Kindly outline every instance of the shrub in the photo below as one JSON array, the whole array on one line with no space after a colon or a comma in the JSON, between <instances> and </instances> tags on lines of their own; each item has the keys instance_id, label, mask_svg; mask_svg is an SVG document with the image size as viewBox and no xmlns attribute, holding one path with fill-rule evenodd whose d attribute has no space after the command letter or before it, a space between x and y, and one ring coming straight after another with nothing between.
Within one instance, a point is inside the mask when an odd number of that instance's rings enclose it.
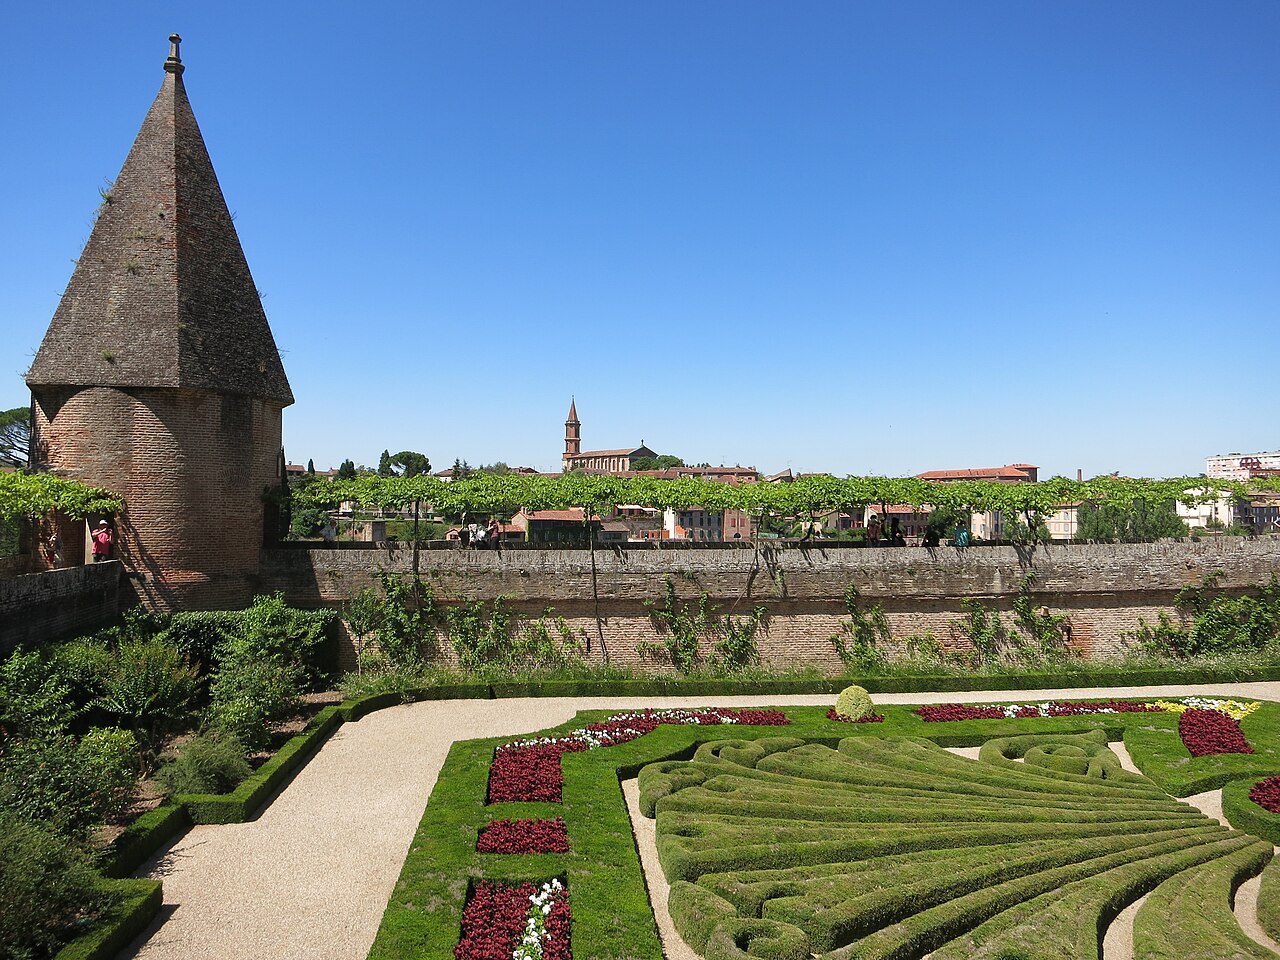
<instances>
[{"instance_id":1,"label":"shrub","mask_svg":"<svg viewBox=\"0 0 1280 960\"><path fill-rule=\"evenodd\" d=\"M69 838L82 838L98 825L121 814L129 803L137 773L137 743L131 732L100 728L92 731L78 743L68 735L42 740L7 741L0 756L0 804Z\"/></svg>"},{"instance_id":2,"label":"shrub","mask_svg":"<svg viewBox=\"0 0 1280 960\"><path fill-rule=\"evenodd\" d=\"M125 641L115 653L112 673L105 678L103 694L94 704L119 720L120 725L137 732L145 748L154 752L166 735L182 727L192 714L199 684L195 671L189 667L175 648L157 639L144 641Z\"/></svg>"},{"instance_id":3,"label":"shrub","mask_svg":"<svg viewBox=\"0 0 1280 960\"><path fill-rule=\"evenodd\" d=\"M67 687L70 701L79 707L87 708L104 693L106 678L112 674L115 657L104 642L97 638L90 637L77 639L61 645L54 650L48 661L47 669Z\"/></svg>"},{"instance_id":4,"label":"shrub","mask_svg":"<svg viewBox=\"0 0 1280 960\"><path fill-rule=\"evenodd\" d=\"M874 706L871 698L866 689L856 685L847 686L838 696L835 705L835 712L843 718L853 721L859 721L873 712Z\"/></svg>"},{"instance_id":5,"label":"shrub","mask_svg":"<svg viewBox=\"0 0 1280 960\"><path fill-rule=\"evenodd\" d=\"M222 727L249 750L262 750L269 742L269 724L286 716L297 708L303 668L269 658L258 659L251 650L240 647L232 654L223 658L212 684L210 713L214 726Z\"/></svg>"},{"instance_id":6,"label":"shrub","mask_svg":"<svg viewBox=\"0 0 1280 960\"><path fill-rule=\"evenodd\" d=\"M0 950L6 958L24 958L50 953L73 935L86 919L102 912L109 907L112 899L98 884L85 852L75 843L0 806Z\"/></svg>"},{"instance_id":7,"label":"shrub","mask_svg":"<svg viewBox=\"0 0 1280 960\"><path fill-rule=\"evenodd\" d=\"M0 734L12 737L43 737L64 733L80 712L72 702L70 689L63 679L50 672L38 654L17 652L11 655L0 667Z\"/></svg>"},{"instance_id":8,"label":"shrub","mask_svg":"<svg viewBox=\"0 0 1280 960\"><path fill-rule=\"evenodd\" d=\"M244 746L228 731L216 728L210 730L186 744L179 757L163 766L156 777L164 785L170 794L218 794L230 792L251 774L251 768L246 759Z\"/></svg>"},{"instance_id":9,"label":"shrub","mask_svg":"<svg viewBox=\"0 0 1280 960\"><path fill-rule=\"evenodd\" d=\"M238 635L229 647L236 652L262 658L270 658L282 663L302 664L305 673L313 680L323 671L317 661L319 649L336 617L333 610L302 611L288 607L280 593L255 597L253 604L241 613Z\"/></svg>"}]
</instances>

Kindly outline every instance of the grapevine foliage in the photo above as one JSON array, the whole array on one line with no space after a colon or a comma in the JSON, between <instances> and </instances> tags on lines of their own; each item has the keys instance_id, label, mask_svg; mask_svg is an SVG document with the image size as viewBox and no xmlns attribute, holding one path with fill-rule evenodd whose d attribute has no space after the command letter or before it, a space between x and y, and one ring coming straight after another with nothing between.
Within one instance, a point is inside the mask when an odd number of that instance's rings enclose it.
<instances>
[{"instance_id":1,"label":"grapevine foliage","mask_svg":"<svg viewBox=\"0 0 1280 960\"><path fill-rule=\"evenodd\" d=\"M57 510L73 518L81 518L94 513L115 513L122 507L122 500L107 490L45 473L28 474L16 473L0 473L0 518L9 519L14 517L40 515L52 510Z\"/></svg>"}]
</instances>

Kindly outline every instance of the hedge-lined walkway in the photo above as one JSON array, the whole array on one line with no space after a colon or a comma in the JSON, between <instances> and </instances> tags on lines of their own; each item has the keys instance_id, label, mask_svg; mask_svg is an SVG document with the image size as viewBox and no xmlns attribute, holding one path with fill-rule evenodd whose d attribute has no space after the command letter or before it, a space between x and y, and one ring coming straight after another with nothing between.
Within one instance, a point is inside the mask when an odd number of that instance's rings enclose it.
<instances>
[{"instance_id":1,"label":"hedge-lined walkway","mask_svg":"<svg viewBox=\"0 0 1280 960\"><path fill-rule=\"evenodd\" d=\"M195 827L159 859L139 873L163 878L165 907L159 920L122 955L153 960L256 960L260 957L364 960L440 768L454 740L526 734L569 721L578 710L647 707L823 705L832 702L828 695L743 697L602 697L421 702L376 712L355 723L343 725L260 816L250 823ZM1255 683L1061 690L885 694L874 696L881 703L996 702L1072 698L1210 695L1280 701L1280 681Z\"/></svg>"}]
</instances>

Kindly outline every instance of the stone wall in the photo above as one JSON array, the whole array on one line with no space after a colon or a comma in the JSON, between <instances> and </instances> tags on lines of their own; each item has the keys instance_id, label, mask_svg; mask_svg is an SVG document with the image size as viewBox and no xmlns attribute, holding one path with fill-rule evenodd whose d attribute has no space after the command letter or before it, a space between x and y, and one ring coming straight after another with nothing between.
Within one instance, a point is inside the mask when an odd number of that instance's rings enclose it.
<instances>
[{"instance_id":1,"label":"stone wall","mask_svg":"<svg viewBox=\"0 0 1280 960\"><path fill-rule=\"evenodd\" d=\"M1114 653L1124 645L1126 633L1168 611L1178 590L1216 573L1223 588L1244 589L1267 581L1280 567L1280 539L1217 538L1203 541L1167 541L1151 544L944 548L761 547L728 544L711 549L597 549L594 555L584 550L505 549L501 551L426 550L419 557L419 571L439 601L454 602L503 598L523 621L559 619L591 648L591 659L640 665L648 662L636 645L662 639L644 603L664 599L668 582L681 599L695 600L705 592L722 615L743 616L760 604L769 610L767 628L757 637L762 660L773 665L813 665L833 669L840 664L829 638L847 618L844 599L848 586L855 585L865 602L882 605L893 634L892 648L901 650L928 633L946 648L968 646L960 627L965 599L974 598L990 609L1009 613L1021 582L1032 572L1035 603L1069 616L1072 647L1087 656ZM261 569L263 588L283 591L290 602L301 606L332 605L375 583L378 570L410 575L412 551L400 549L265 550Z\"/></svg>"},{"instance_id":2,"label":"stone wall","mask_svg":"<svg viewBox=\"0 0 1280 960\"><path fill-rule=\"evenodd\" d=\"M117 562L107 562L20 576L0 581L0 656L6 655L16 644L28 642L35 644L72 632L93 630L117 616L120 609L122 566Z\"/></svg>"}]
</instances>

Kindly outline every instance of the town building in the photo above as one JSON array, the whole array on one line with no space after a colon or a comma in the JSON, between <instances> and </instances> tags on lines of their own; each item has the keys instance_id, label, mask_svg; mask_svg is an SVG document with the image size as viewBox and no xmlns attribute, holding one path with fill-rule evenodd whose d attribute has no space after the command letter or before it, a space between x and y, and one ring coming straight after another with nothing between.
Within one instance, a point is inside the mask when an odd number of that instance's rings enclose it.
<instances>
[{"instance_id":1,"label":"town building","mask_svg":"<svg viewBox=\"0 0 1280 960\"><path fill-rule=\"evenodd\" d=\"M277 532L271 493L283 489L282 409L295 401L253 279L184 87L178 35L172 35L161 87L105 200L26 379L33 396L32 446L36 468L107 488L124 498L124 512L115 518L116 550L140 599L155 609L240 607L259 589L260 546ZM83 524L64 523L59 535L68 544L83 538Z\"/></svg>"},{"instance_id":2,"label":"town building","mask_svg":"<svg viewBox=\"0 0 1280 960\"><path fill-rule=\"evenodd\" d=\"M591 470L609 474L623 473L631 470L633 461L637 458L655 458L657 454L642 443L637 447L607 450L581 451L581 424L576 411L576 400L571 398L571 404L565 426L565 448L562 458L563 471Z\"/></svg>"},{"instance_id":3,"label":"town building","mask_svg":"<svg viewBox=\"0 0 1280 960\"><path fill-rule=\"evenodd\" d=\"M1243 481L1261 477L1280 476L1280 451L1271 451L1248 454L1231 453L1207 457L1205 461L1205 477L1211 479L1221 479Z\"/></svg>"},{"instance_id":4,"label":"town building","mask_svg":"<svg viewBox=\"0 0 1280 960\"><path fill-rule=\"evenodd\" d=\"M983 480L1007 483L1033 483L1038 481L1039 466L1023 463L990 468L973 468L929 471L917 475L918 478L936 482L952 482L970 480ZM972 513L970 524L971 535L977 540L1002 540L1005 534L1003 512L996 510Z\"/></svg>"}]
</instances>

